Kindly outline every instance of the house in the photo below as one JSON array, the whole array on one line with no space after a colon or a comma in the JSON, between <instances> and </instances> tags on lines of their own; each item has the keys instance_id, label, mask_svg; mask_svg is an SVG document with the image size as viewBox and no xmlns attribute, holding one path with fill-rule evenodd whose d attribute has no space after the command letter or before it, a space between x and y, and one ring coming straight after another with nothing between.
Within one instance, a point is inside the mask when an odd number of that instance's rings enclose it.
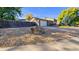
<instances>
[{"instance_id":1,"label":"house","mask_svg":"<svg viewBox=\"0 0 79 59\"><path fill-rule=\"evenodd\" d=\"M35 22L39 25L37 26L52 26L56 25L57 21L55 19L51 18L46 18L42 19L40 18L34 17L29 21L34 22Z\"/></svg>"},{"instance_id":2,"label":"house","mask_svg":"<svg viewBox=\"0 0 79 59\"><path fill-rule=\"evenodd\" d=\"M45 21L46 19L48 23L46 24L49 26L56 26L57 24L57 20L53 18L51 18L45 17Z\"/></svg>"}]
</instances>

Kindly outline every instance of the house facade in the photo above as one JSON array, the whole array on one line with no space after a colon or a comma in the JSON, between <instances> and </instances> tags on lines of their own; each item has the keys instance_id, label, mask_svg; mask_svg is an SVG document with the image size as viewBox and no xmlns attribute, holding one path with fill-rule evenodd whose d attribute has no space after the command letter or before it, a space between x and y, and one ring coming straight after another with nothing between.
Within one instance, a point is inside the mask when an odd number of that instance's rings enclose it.
<instances>
[{"instance_id":1,"label":"house facade","mask_svg":"<svg viewBox=\"0 0 79 59\"><path fill-rule=\"evenodd\" d=\"M35 22L39 25L37 26L52 26L56 25L57 21L56 20L52 18L48 18L42 19L35 17L34 17L29 21L34 22Z\"/></svg>"}]
</instances>

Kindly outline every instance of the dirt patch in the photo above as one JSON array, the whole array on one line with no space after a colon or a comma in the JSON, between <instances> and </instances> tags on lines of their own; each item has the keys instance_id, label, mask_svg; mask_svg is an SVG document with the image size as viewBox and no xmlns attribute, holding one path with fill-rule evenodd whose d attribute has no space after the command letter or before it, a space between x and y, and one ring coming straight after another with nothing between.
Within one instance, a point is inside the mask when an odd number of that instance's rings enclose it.
<instances>
[{"instance_id":1,"label":"dirt patch","mask_svg":"<svg viewBox=\"0 0 79 59\"><path fill-rule=\"evenodd\" d=\"M48 37L44 37L40 35L28 34L18 37L12 37L5 39L1 39L0 42L0 47L4 47L13 46L17 46L29 44L35 44L39 42L39 43L52 42L53 40L53 38Z\"/></svg>"},{"instance_id":2,"label":"dirt patch","mask_svg":"<svg viewBox=\"0 0 79 59\"><path fill-rule=\"evenodd\" d=\"M0 40L0 47L7 47L18 46L30 44L44 43L48 43L56 41L58 42L62 40L66 40L65 39L67 40L71 38L69 35L69 33L65 32L62 31L62 32L54 30L49 29L45 29L46 33L44 34L39 35L41 34L36 35L38 34L32 34L30 31L30 29L24 28L20 28L18 29L4 29L0 30L0 35L1 33Z\"/></svg>"}]
</instances>

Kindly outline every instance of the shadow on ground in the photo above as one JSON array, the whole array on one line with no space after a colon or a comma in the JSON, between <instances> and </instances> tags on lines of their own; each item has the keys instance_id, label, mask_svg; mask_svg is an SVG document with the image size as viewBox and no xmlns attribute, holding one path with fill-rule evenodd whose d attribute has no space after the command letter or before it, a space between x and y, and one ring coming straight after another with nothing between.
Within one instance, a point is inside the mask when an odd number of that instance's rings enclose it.
<instances>
[{"instance_id":1,"label":"shadow on ground","mask_svg":"<svg viewBox=\"0 0 79 59\"><path fill-rule=\"evenodd\" d=\"M47 30L49 31L48 34L42 35L29 34L29 35L29 39L28 39L28 35L27 37L28 34L26 34L24 32L27 30L20 30L23 31L23 34L21 34L21 36L16 35L18 36L16 37L21 39L19 40L23 39L24 43L26 39L27 42L27 38L28 40L30 40L32 40L30 39L35 40L30 43L23 45L14 46L4 50L9 51L78 51L79 49L79 29L75 29L71 28L73 29L59 29L55 30L57 29L54 30L50 29L52 30ZM17 42L20 42L18 39Z\"/></svg>"}]
</instances>

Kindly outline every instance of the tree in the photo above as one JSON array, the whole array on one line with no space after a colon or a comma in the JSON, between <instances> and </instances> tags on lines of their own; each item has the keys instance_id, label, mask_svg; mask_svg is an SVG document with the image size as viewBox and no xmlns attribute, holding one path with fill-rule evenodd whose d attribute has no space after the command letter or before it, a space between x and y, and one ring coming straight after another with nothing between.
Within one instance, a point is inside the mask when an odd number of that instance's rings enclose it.
<instances>
[{"instance_id":1,"label":"tree","mask_svg":"<svg viewBox=\"0 0 79 59\"><path fill-rule=\"evenodd\" d=\"M21 16L21 8L19 7L0 7L0 20L16 20L18 16Z\"/></svg>"},{"instance_id":2,"label":"tree","mask_svg":"<svg viewBox=\"0 0 79 59\"><path fill-rule=\"evenodd\" d=\"M71 7L73 8L69 8L62 11L58 17L58 23L62 23L62 22L67 25L75 25L77 21L78 23L79 21L78 16L79 8Z\"/></svg>"},{"instance_id":3,"label":"tree","mask_svg":"<svg viewBox=\"0 0 79 59\"><path fill-rule=\"evenodd\" d=\"M30 13L26 15L25 18L27 20L31 20L33 17L34 16Z\"/></svg>"}]
</instances>

